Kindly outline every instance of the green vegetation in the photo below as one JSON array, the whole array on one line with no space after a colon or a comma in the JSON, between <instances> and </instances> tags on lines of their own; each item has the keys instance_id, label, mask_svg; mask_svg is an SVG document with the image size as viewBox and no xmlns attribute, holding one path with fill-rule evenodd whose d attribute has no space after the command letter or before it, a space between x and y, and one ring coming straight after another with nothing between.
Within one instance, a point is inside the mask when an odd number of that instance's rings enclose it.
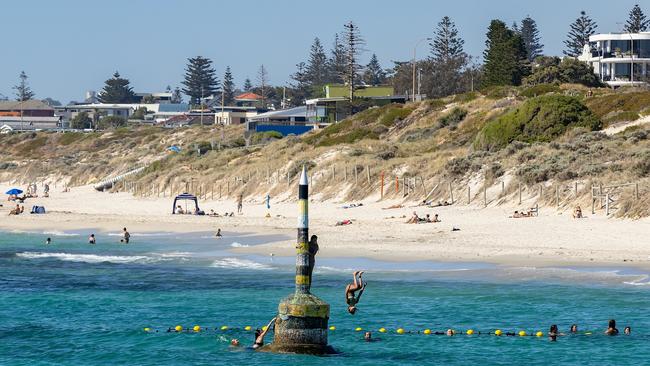
<instances>
[{"instance_id":1,"label":"green vegetation","mask_svg":"<svg viewBox=\"0 0 650 366\"><path fill-rule=\"evenodd\" d=\"M554 84L539 84L524 88L519 95L527 98L531 98L542 95L550 93L555 93L560 91L559 85Z\"/></svg>"},{"instance_id":2,"label":"green vegetation","mask_svg":"<svg viewBox=\"0 0 650 366\"><path fill-rule=\"evenodd\" d=\"M642 92L632 92L611 94L607 94L586 99L585 103L596 116L602 119L605 123L609 123L619 121L632 121L638 119L640 114L650 114L650 92L644 91Z\"/></svg>"},{"instance_id":3,"label":"green vegetation","mask_svg":"<svg viewBox=\"0 0 650 366\"><path fill-rule=\"evenodd\" d=\"M577 98L560 95L546 95L530 99L504 115L488 123L480 132L474 142L474 148L484 150L497 150L503 148L513 141L532 142L539 141L548 142L561 135L571 127L585 127L592 131L602 128L602 124L598 118Z\"/></svg>"},{"instance_id":4,"label":"green vegetation","mask_svg":"<svg viewBox=\"0 0 650 366\"><path fill-rule=\"evenodd\" d=\"M106 116L101 119L98 123L97 127L99 128L97 129L106 129L117 128L126 126L127 122L125 118L118 116Z\"/></svg>"},{"instance_id":5,"label":"green vegetation","mask_svg":"<svg viewBox=\"0 0 650 366\"><path fill-rule=\"evenodd\" d=\"M463 121L468 114L467 110L460 108L455 108L446 115L442 117L438 120L440 127L448 127L451 129L455 129L459 123Z\"/></svg>"},{"instance_id":6,"label":"green vegetation","mask_svg":"<svg viewBox=\"0 0 650 366\"><path fill-rule=\"evenodd\" d=\"M533 67L533 73L524 79L524 85L534 85L555 83L558 84L562 83L581 84L590 87L603 86L598 77L594 74L593 69L589 64L572 58L566 58L562 60L558 57L549 57L543 56L537 58Z\"/></svg>"}]
</instances>

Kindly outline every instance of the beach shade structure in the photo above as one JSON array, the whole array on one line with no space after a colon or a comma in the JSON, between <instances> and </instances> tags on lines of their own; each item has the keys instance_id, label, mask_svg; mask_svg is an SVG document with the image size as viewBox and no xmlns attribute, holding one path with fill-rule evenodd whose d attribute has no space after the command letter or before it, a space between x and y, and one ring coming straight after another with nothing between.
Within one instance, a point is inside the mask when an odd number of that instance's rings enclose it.
<instances>
[{"instance_id":1,"label":"beach shade structure","mask_svg":"<svg viewBox=\"0 0 650 366\"><path fill-rule=\"evenodd\" d=\"M17 188L12 188L5 193L8 195L17 195L23 193L23 191Z\"/></svg>"},{"instance_id":2,"label":"beach shade structure","mask_svg":"<svg viewBox=\"0 0 650 366\"><path fill-rule=\"evenodd\" d=\"M328 345L328 324L330 308L327 303L310 293L311 281L310 255L308 235L308 183L306 166L303 168L298 187L299 198L298 202L299 212L297 230L295 292L284 299L280 302L274 328L274 338L272 343L261 348L260 351L283 353L292 353L322 355L336 353L334 349Z\"/></svg>"},{"instance_id":3,"label":"beach shade structure","mask_svg":"<svg viewBox=\"0 0 650 366\"><path fill-rule=\"evenodd\" d=\"M199 213L200 211L198 204L198 200L196 196L188 193L183 193L177 196L176 196L174 200L172 214L176 214L177 207L177 203L180 201L185 201L185 210L187 213L187 203L190 202L194 202L195 210L195 212Z\"/></svg>"}]
</instances>

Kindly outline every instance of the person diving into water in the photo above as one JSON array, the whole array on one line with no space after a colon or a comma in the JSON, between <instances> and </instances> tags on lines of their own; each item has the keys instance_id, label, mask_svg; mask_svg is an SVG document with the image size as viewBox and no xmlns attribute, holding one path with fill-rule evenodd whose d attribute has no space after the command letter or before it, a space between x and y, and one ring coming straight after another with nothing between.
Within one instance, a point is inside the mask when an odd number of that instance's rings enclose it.
<instances>
[{"instance_id":1,"label":"person diving into water","mask_svg":"<svg viewBox=\"0 0 650 366\"><path fill-rule=\"evenodd\" d=\"M353 315L354 315L357 309L356 305L357 305L366 287L366 283L363 282L362 277L363 271L355 271L353 274L353 282L347 285L345 291L346 302L348 306L348 312ZM356 294L357 290L360 293Z\"/></svg>"}]
</instances>

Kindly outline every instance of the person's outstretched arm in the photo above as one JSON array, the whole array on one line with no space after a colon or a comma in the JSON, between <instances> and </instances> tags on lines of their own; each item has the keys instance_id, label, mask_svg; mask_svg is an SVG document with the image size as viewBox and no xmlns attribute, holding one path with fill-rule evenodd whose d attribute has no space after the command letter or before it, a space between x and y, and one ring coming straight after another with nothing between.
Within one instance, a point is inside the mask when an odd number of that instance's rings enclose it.
<instances>
[{"instance_id":1,"label":"person's outstretched arm","mask_svg":"<svg viewBox=\"0 0 650 366\"><path fill-rule=\"evenodd\" d=\"M265 336L271 328L272 324L275 322L276 318L277 317L275 317L271 319L271 320L267 325L266 327L258 337L256 340L257 345L258 344L262 344Z\"/></svg>"}]
</instances>

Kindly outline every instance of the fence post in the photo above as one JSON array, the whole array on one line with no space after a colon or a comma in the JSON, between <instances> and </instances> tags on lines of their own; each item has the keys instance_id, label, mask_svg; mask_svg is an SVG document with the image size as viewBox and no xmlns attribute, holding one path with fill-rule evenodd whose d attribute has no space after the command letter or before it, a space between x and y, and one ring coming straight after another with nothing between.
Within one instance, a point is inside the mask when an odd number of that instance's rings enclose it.
<instances>
[{"instance_id":1,"label":"fence post","mask_svg":"<svg viewBox=\"0 0 650 366\"><path fill-rule=\"evenodd\" d=\"M578 182L576 182L578 181L574 182L574 191L576 198L578 195Z\"/></svg>"},{"instance_id":2,"label":"fence post","mask_svg":"<svg viewBox=\"0 0 650 366\"><path fill-rule=\"evenodd\" d=\"M355 185L359 184L358 183L358 177L357 166L355 163L354 167L354 171Z\"/></svg>"},{"instance_id":3,"label":"fence post","mask_svg":"<svg viewBox=\"0 0 650 366\"><path fill-rule=\"evenodd\" d=\"M468 206L471 202L471 188L468 184L467 190L468 202Z\"/></svg>"},{"instance_id":4,"label":"fence post","mask_svg":"<svg viewBox=\"0 0 650 366\"><path fill-rule=\"evenodd\" d=\"M486 183L484 183L483 189L484 203L484 207L487 207L487 196L486 192L487 186L486 188Z\"/></svg>"},{"instance_id":5,"label":"fence post","mask_svg":"<svg viewBox=\"0 0 650 366\"><path fill-rule=\"evenodd\" d=\"M454 202L453 191L452 187L452 183L450 181L448 185L449 187L450 200L451 202L449 203L453 204Z\"/></svg>"},{"instance_id":6,"label":"fence post","mask_svg":"<svg viewBox=\"0 0 650 366\"><path fill-rule=\"evenodd\" d=\"M371 183L370 174L369 167L367 164L366 167L367 179L369 186Z\"/></svg>"},{"instance_id":7,"label":"fence post","mask_svg":"<svg viewBox=\"0 0 650 366\"><path fill-rule=\"evenodd\" d=\"M344 165L344 181L347 182L347 165Z\"/></svg>"},{"instance_id":8,"label":"fence post","mask_svg":"<svg viewBox=\"0 0 650 366\"><path fill-rule=\"evenodd\" d=\"M639 198L639 187L638 183L635 183L635 190L634 188L635 199L638 200Z\"/></svg>"},{"instance_id":9,"label":"fence post","mask_svg":"<svg viewBox=\"0 0 650 366\"><path fill-rule=\"evenodd\" d=\"M398 176L395 176L395 193L398 194L399 192L399 180Z\"/></svg>"},{"instance_id":10,"label":"fence post","mask_svg":"<svg viewBox=\"0 0 650 366\"><path fill-rule=\"evenodd\" d=\"M381 184L380 185L380 199L383 199L384 193L384 173L382 170L380 177Z\"/></svg>"},{"instance_id":11,"label":"fence post","mask_svg":"<svg viewBox=\"0 0 650 366\"><path fill-rule=\"evenodd\" d=\"M521 183L519 183L518 186L519 202L520 205L522 202L522 192Z\"/></svg>"},{"instance_id":12,"label":"fence post","mask_svg":"<svg viewBox=\"0 0 650 366\"><path fill-rule=\"evenodd\" d=\"M606 194L605 198L606 200L605 204L606 208L606 216L609 216L609 202L610 198L609 194Z\"/></svg>"},{"instance_id":13,"label":"fence post","mask_svg":"<svg viewBox=\"0 0 650 366\"><path fill-rule=\"evenodd\" d=\"M504 181L501 181L501 195L504 195L505 193L505 185Z\"/></svg>"},{"instance_id":14,"label":"fence post","mask_svg":"<svg viewBox=\"0 0 650 366\"><path fill-rule=\"evenodd\" d=\"M556 190L555 194L556 198L556 207L558 207L558 209L560 205L559 196L559 186L556 185L556 189L554 190ZM593 199L592 200L593 202Z\"/></svg>"}]
</instances>

